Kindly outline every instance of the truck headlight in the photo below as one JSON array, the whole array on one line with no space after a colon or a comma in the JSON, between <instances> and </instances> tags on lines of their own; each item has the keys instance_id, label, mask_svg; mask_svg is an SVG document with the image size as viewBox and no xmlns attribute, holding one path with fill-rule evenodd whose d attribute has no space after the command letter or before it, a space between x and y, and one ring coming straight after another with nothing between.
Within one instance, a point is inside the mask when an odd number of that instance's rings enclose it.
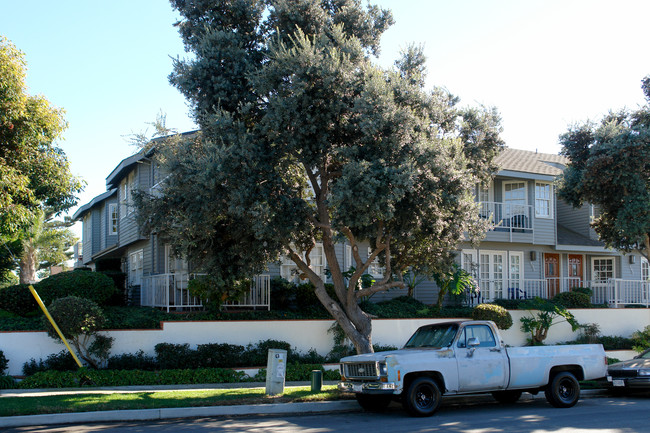
<instances>
[{"instance_id":1,"label":"truck headlight","mask_svg":"<svg viewBox=\"0 0 650 433\"><path fill-rule=\"evenodd\" d=\"M641 369L638 371L638 375L641 376L650 376L650 369Z\"/></svg>"},{"instance_id":2,"label":"truck headlight","mask_svg":"<svg viewBox=\"0 0 650 433\"><path fill-rule=\"evenodd\" d=\"M379 364L378 362L379 374L381 376L387 376L387 366L385 362L380 362Z\"/></svg>"}]
</instances>

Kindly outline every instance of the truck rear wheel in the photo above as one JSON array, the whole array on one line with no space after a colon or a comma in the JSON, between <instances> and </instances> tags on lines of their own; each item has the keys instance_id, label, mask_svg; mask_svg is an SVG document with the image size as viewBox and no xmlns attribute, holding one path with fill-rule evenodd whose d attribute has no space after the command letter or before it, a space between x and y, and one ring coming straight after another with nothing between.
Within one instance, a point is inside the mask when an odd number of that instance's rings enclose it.
<instances>
[{"instance_id":1,"label":"truck rear wheel","mask_svg":"<svg viewBox=\"0 0 650 433\"><path fill-rule=\"evenodd\" d=\"M500 403L507 404L512 404L518 401L522 394L522 391L516 390L506 390L504 391L495 391L491 393L494 399Z\"/></svg>"},{"instance_id":2,"label":"truck rear wheel","mask_svg":"<svg viewBox=\"0 0 650 433\"><path fill-rule=\"evenodd\" d=\"M392 399L392 395L373 395L361 394L357 393L356 398L359 405L365 410L371 412L379 412L383 411L387 408L390 403Z\"/></svg>"},{"instance_id":3,"label":"truck rear wheel","mask_svg":"<svg viewBox=\"0 0 650 433\"><path fill-rule=\"evenodd\" d=\"M572 373L568 372L561 372L554 376L548 385L545 391L545 395L548 402L555 407L562 408L568 408L573 406L578 402L580 395L580 386L578 381Z\"/></svg>"},{"instance_id":4,"label":"truck rear wheel","mask_svg":"<svg viewBox=\"0 0 650 433\"><path fill-rule=\"evenodd\" d=\"M434 414L440 406L441 398L441 394L437 383L429 377L419 377L410 384L407 391L403 397L403 405L405 409L410 415L419 417L430 416Z\"/></svg>"}]
</instances>

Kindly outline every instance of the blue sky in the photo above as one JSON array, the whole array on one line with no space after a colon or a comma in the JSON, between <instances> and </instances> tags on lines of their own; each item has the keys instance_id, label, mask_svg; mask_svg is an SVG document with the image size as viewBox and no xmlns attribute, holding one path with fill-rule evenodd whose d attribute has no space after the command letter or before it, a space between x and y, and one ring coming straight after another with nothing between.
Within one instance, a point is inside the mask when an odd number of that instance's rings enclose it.
<instances>
[{"instance_id":1,"label":"blue sky","mask_svg":"<svg viewBox=\"0 0 650 433\"><path fill-rule=\"evenodd\" d=\"M429 69L428 86L441 85L460 97L463 104L496 106L502 114L505 140L509 147L551 153L558 153L557 137L572 123L588 119L596 120L609 109L634 108L644 102L639 80L650 73L647 20L650 15L650 2L643 0L600 1L596 0L531 0L525 1L487 0L376 0L372 2L393 11L397 23L384 35L379 63L389 67L397 57L400 49L412 42L424 44ZM44 94L53 104L65 109L69 127L61 144L71 162L72 172L88 182L78 204L83 204L105 191L105 178L120 161L135 151L126 138L130 134L144 131L160 111L167 113L167 125L182 130L194 129L185 100L168 82L173 57L186 55L173 24L178 17L165 0L114 0L107 2L61 0L0 0L0 32L24 52L28 67L27 80L30 94Z\"/></svg>"}]
</instances>

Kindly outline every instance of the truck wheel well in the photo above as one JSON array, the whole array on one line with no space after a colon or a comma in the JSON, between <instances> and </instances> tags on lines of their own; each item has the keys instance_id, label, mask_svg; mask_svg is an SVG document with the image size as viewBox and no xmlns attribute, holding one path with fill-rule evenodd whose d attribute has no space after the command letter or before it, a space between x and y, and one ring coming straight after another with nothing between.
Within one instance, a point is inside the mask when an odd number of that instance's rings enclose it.
<instances>
[{"instance_id":1,"label":"truck wheel well","mask_svg":"<svg viewBox=\"0 0 650 433\"><path fill-rule=\"evenodd\" d=\"M403 389L407 390L411 383L411 382L420 377L428 377L435 381L439 388L441 393L444 394L446 390L445 386L444 379L440 372L434 371L423 371L419 372L408 373L404 378L403 385Z\"/></svg>"},{"instance_id":2,"label":"truck wheel well","mask_svg":"<svg viewBox=\"0 0 650 433\"><path fill-rule=\"evenodd\" d=\"M579 365L564 365L552 367L549 374L548 383L550 383L555 375L561 372L569 372L573 374L578 381L584 380L584 373L582 369Z\"/></svg>"}]
</instances>

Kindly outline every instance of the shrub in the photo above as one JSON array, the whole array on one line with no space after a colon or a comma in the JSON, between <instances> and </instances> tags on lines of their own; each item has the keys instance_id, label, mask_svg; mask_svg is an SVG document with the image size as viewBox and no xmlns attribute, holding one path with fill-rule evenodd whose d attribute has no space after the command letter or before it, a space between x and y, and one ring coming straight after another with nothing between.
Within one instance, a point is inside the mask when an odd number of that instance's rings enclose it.
<instances>
[{"instance_id":1,"label":"shrub","mask_svg":"<svg viewBox=\"0 0 650 433\"><path fill-rule=\"evenodd\" d=\"M593 290L589 289L591 288L581 287L575 287L570 290L573 292L575 292L584 294L591 298L592 295L593 297Z\"/></svg>"},{"instance_id":2,"label":"shrub","mask_svg":"<svg viewBox=\"0 0 650 433\"><path fill-rule=\"evenodd\" d=\"M553 297L552 302L556 304L565 308L591 308L592 306L590 296L584 293L576 291L570 291L568 292L562 292Z\"/></svg>"},{"instance_id":3,"label":"shrub","mask_svg":"<svg viewBox=\"0 0 650 433\"><path fill-rule=\"evenodd\" d=\"M159 343L154 348L158 364L161 369L195 368L197 364L196 360L195 351L191 350L188 344Z\"/></svg>"},{"instance_id":4,"label":"shrub","mask_svg":"<svg viewBox=\"0 0 650 433\"><path fill-rule=\"evenodd\" d=\"M30 376L38 372L51 370L60 371L74 371L78 369L76 362L67 349L65 349L57 353L49 355L45 360L39 359L38 363L34 358L24 364L22 369L23 375Z\"/></svg>"},{"instance_id":5,"label":"shrub","mask_svg":"<svg viewBox=\"0 0 650 433\"><path fill-rule=\"evenodd\" d=\"M48 277L35 285L36 289L44 303L48 305L56 299L70 296L74 296L91 300L100 305L104 305L111 296L115 293L116 289L112 279L101 272L95 272L76 270L69 272L65 272Z\"/></svg>"},{"instance_id":6,"label":"shrub","mask_svg":"<svg viewBox=\"0 0 650 433\"><path fill-rule=\"evenodd\" d=\"M157 370L159 367L154 357L146 355L142 350L140 350L134 354L127 353L118 355L110 356L107 361L107 369L112 370L141 370L150 371Z\"/></svg>"},{"instance_id":7,"label":"shrub","mask_svg":"<svg viewBox=\"0 0 650 433\"><path fill-rule=\"evenodd\" d=\"M389 300L376 303L368 301L361 302L361 308L366 312L381 318L398 318L421 317L430 317L432 314L432 310L421 302L411 297L402 296Z\"/></svg>"},{"instance_id":8,"label":"shrub","mask_svg":"<svg viewBox=\"0 0 650 433\"><path fill-rule=\"evenodd\" d=\"M325 370L321 364L297 364L292 362L288 362L285 377L285 381L309 381L313 370L319 370L323 371L323 380L330 380L328 381L340 380L340 372L337 370ZM255 381L265 381L266 375L266 369L264 368L259 370L257 374L251 379Z\"/></svg>"},{"instance_id":9,"label":"shrub","mask_svg":"<svg viewBox=\"0 0 650 433\"><path fill-rule=\"evenodd\" d=\"M29 285L25 284L19 284L0 289L0 308L23 317L31 313L37 312L39 308L37 303L29 290Z\"/></svg>"},{"instance_id":10,"label":"shrub","mask_svg":"<svg viewBox=\"0 0 650 433\"><path fill-rule=\"evenodd\" d=\"M195 358L196 357L198 367L207 368L224 368L242 366L249 366L254 364L247 364L245 350L243 346L239 345L211 343L212 344L201 344L197 346Z\"/></svg>"},{"instance_id":11,"label":"shrub","mask_svg":"<svg viewBox=\"0 0 650 433\"><path fill-rule=\"evenodd\" d=\"M271 294L270 298L271 306L270 306L272 310L286 310L295 309L295 285L281 277L276 277L270 280L270 286Z\"/></svg>"},{"instance_id":12,"label":"shrub","mask_svg":"<svg viewBox=\"0 0 650 433\"><path fill-rule=\"evenodd\" d=\"M73 296L57 299L48 307L49 311L62 333L72 344L81 358L94 368L98 368L102 358L102 349L107 354L113 339L109 337L99 337L104 340L102 344L103 348L88 346L92 339L104 325L106 321L102 311L96 303L90 300ZM59 342L59 336L47 319L43 316L43 322L46 327L49 336Z\"/></svg>"},{"instance_id":13,"label":"shrub","mask_svg":"<svg viewBox=\"0 0 650 433\"><path fill-rule=\"evenodd\" d=\"M505 330L510 328L513 324L512 316L510 314L506 309L498 305L492 304L480 304L475 307L472 313L472 318L475 320L490 320L494 322L499 329Z\"/></svg>"},{"instance_id":14,"label":"shrub","mask_svg":"<svg viewBox=\"0 0 650 433\"><path fill-rule=\"evenodd\" d=\"M8 368L8 361L4 354L2 350L0 350L0 376L2 376L7 368Z\"/></svg>"},{"instance_id":15,"label":"shrub","mask_svg":"<svg viewBox=\"0 0 650 433\"><path fill-rule=\"evenodd\" d=\"M555 304L548 300L537 297L526 303L528 310L528 317L520 317L521 327L522 331L530 334L529 344L534 345L541 345L547 336L550 327L558 323L555 319L563 319L571 325L573 331L578 330L580 326L572 314L563 307Z\"/></svg>"},{"instance_id":16,"label":"shrub","mask_svg":"<svg viewBox=\"0 0 650 433\"><path fill-rule=\"evenodd\" d=\"M246 366L262 366L267 365L268 355L268 349L282 349L287 351L287 357L289 360L293 356L290 344L287 342L269 339L269 340L260 341L255 345L248 345L246 349Z\"/></svg>"},{"instance_id":17,"label":"shrub","mask_svg":"<svg viewBox=\"0 0 650 433\"><path fill-rule=\"evenodd\" d=\"M632 334L631 338L634 344L633 349L638 352L641 352L650 347L650 324L643 329L644 330L637 331Z\"/></svg>"},{"instance_id":18,"label":"shrub","mask_svg":"<svg viewBox=\"0 0 650 433\"><path fill-rule=\"evenodd\" d=\"M499 298L492 301L492 304L498 305L508 310L513 310L526 309L529 302L529 300L525 299L509 299Z\"/></svg>"}]
</instances>

